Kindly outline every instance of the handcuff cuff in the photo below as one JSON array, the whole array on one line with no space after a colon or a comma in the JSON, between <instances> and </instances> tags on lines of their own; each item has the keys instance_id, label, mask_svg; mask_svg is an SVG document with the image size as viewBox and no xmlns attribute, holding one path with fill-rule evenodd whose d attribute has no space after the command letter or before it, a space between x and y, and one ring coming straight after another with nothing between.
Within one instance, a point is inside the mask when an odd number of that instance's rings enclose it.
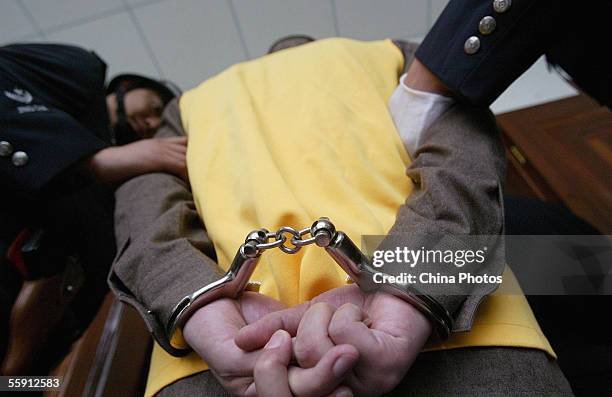
<instances>
[{"instance_id":1,"label":"handcuff cuff","mask_svg":"<svg viewBox=\"0 0 612 397\"><path fill-rule=\"evenodd\" d=\"M409 284L375 283L373 275L380 272L346 234L336 230L334 225L328 218L322 217L313 223L311 227L298 230L285 226L274 233L264 229L255 230L249 233L244 242L239 248L226 274L220 279L207 285L184 297L175 307L168 321L167 329L170 345L179 350L190 349L183 337L183 327L194 312L208 303L221 298L236 299L244 292L263 252L268 249L277 248L288 254L295 254L305 245L314 244L325 249L338 265L347 273L347 277L365 293L383 291L399 298L411 304L432 322L439 338L446 339L452 328L453 320L448 311L432 297L417 290ZM292 236L290 241L293 247L286 245L287 234ZM310 237L303 239L308 233Z\"/></svg>"}]
</instances>

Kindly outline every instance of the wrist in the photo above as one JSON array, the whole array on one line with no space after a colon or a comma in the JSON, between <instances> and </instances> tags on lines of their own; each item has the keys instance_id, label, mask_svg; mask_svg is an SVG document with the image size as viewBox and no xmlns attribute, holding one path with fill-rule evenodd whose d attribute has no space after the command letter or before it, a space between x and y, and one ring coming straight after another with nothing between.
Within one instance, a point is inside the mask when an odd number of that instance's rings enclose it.
<instances>
[{"instance_id":1,"label":"wrist","mask_svg":"<svg viewBox=\"0 0 612 397\"><path fill-rule=\"evenodd\" d=\"M208 330L210 330L210 326L223 320L224 315L228 315L236 312L237 301L227 298L222 298L212 301L201 307L188 316L185 320L184 326L182 328L182 337L188 346L197 351L198 343Z\"/></svg>"},{"instance_id":2,"label":"wrist","mask_svg":"<svg viewBox=\"0 0 612 397\"><path fill-rule=\"evenodd\" d=\"M197 340L198 330L201 329L202 323L205 316L205 307L202 307L192 314L186 322L183 328L182 333L185 342L189 347L193 348L195 344L193 343Z\"/></svg>"},{"instance_id":3,"label":"wrist","mask_svg":"<svg viewBox=\"0 0 612 397\"><path fill-rule=\"evenodd\" d=\"M423 91L437 94L449 97L453 97L453 92L434 74L423 64L416 58L415 58L404 78L403 82L406 86L415 90Z\"/></svg>"},{"instance_id":4,"label":"wrist","mask_svg":"<svg viewBox=\"0 0 612 397\"><path fill-rule=\"evenodd\" d=\"M118 146L108 147L97 152L86 161L86 167L90 173L97 181L111 185L119 184L126 180L141 174L149 172L151 167L149 163L138 158L130 149L130 145Z\"/></svg>"},{"instance_id":5,"label":"wrist","mask_svg":"<svg viewBox=\"0 0 612 397\"><path fill-rule=\"evenodd\" d=\"M108 147L97 152L85 160L85 167L88 173L96 180L100 182L107 183L109 182L109 179L108 164L112 163L112 159L114 156L116 148L114 147Z\"/></svg>"},{"instance_id":6,"label":"wrist","mask_svg":"<svg viewBox=\"0 0 612 397\"><path fill-rule=\"evenodd\" d=\"M415 343L420 343L424 345L427 340L434 333L435 325L431 319L415 306L409 302L398 297L385 292L384 294L390 297L391 299L396 300L396 305L402 309L397 312L405 320L406 326L405 333L413 337Z\"/></svg>"}]
</instances>

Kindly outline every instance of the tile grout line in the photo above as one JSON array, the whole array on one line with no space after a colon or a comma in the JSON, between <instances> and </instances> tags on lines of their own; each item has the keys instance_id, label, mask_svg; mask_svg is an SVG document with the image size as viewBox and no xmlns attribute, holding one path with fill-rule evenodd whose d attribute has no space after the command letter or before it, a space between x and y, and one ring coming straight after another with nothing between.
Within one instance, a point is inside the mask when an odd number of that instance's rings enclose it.
<instances>
[{"instance_id":1,"label":"tile grout line","mask_svg":"<svg viewBox=\"0 0 612 397\"><path fill-rule=\"evenodd\" d=\"M157 4L170 0L149 0L151 1L138 3L133 6L129 6L123 1L124 6L117 7L88 16L79 18L44 29L40 28L40 34L46 37L47 35L56 33L101 19L118 15L130 9L134 10L148 6ZM31 15L27 9L24 4L25 11L30 15ZM31 18L35 21L34 17L32 15ZM17 0L20 2L24 0Z\"/></svg>"},{"instance_id":2,"label":"tile grout line","mask_svg":"<svg viewBox=\"0 0 612 397\"><path fill-rule=\"evenodd\" d=\"M242 29L232 0L226 0L227 5L228 4L235 28L238 34L246 59L251 59L251 55L246 43Z\"/></svg>"},{"instance_id":3,"label":"tile grout line","mask_svg":"<svg viewBox=\"0 0 612 397\"><path fill-rule=\"evenodd\" d=\"M113 16L118 15L126 11L125 5L121 7L116 7L90 16L78 18L74 20L42 30L43 34L47 35L59 32L101 19Z\"/></svg>"},{"instance_id":4,"label":"tile grout line","mask_svg":"<svg viewBox=\"0 0 612 397\"><path fill-rule=\"evenodd\" d=\"M161 78L165 78L161 65L158 60L137 18L135 14L133 9L127 4L126 0L122 0L122 2L126 8L127 13L143 43L146 51L151 59L156 70L158 74Z\"/></svg>"},{"instance_id":5,"label":"tile grout line","mask_svg":"<svg viewBox=\"0 0 612 397\"><path fill-rule=\"evenodd\" d=\"M39 25L38 23L30 11L25 5L22 0L17 0L16 2L21 9L22 11L35 29L37 34L43 37L44 38L46 38L46 35Z\"/></svg>"},{"instance_id":6,"label":"tile grout line","mask_svg":"<svg viewBox=\"0 0 612 397\"><path fill-rule=\"evenodd\" d=\"M335 34L336 36L340 36L338 19L337 16L337 7L336 2L335 0L331 0L331 7L333 23Z\"/></svg>"}]
</instances>

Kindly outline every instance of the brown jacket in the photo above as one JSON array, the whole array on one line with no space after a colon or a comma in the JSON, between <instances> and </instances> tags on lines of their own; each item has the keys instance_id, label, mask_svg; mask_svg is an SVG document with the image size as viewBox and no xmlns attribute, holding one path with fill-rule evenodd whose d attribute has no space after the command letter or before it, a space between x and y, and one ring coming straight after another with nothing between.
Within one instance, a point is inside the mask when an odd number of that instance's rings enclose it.
<instances>
[{"instance_id":1,"label":"brown jacket","mask_svg":"<svg viewBox=\"0 0 612 397\"><path fill-rule=\"evenodd\" d=\"M198 215L188 185L174 176L159 173L140 176L127 182L117 190L115 218L118 253L109 278L110 286L120 300L133 305L140 313L158 343L172 355L182 354L169 345L165 329L172 309L184 296L221 277L224 272L216 265L214 248ZM409 233L443 233L500 236L503 228L503 214L500 183L505 173L504 153L492 113L456 103L424 133L422 144L413 162L407 169L407 175L418 183L413 193L399 209L396 221L390 232L390 236ZM473 317L481 298L494 290L492 284L472 285L469 289L446 291L431 289L422 291L435 296L455 318L454 331L470 330ZM156 137L184 135L177 102L168 105L164 115L164 124ZM502 248L496 250L477 272L472 267L472 273L501 274L504 265ZM405 69L411 63L414 46L401 42L395 42L403 51L406 60ZM390 237L383 241L381 249L391 248L397 241ZM398 268L390 272L400 271L409 272L415 270ZM459 269L445 268L450 275ZM498 241L489 241L489 246L495 246Z\"/></svg>"}]
</instances>

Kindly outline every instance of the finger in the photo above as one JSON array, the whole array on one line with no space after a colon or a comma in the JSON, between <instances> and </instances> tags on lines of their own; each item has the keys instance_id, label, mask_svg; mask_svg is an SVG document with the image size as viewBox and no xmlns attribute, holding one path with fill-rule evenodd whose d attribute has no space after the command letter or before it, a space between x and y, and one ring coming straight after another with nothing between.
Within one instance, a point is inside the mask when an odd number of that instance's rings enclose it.
<instances>
[{"instance_id":1,"label":"finger","mask_svg":"<svg viewBox=\"0 0 612 397\"><path fill-rule=\"evenodd\" d=\"M170 150L167 154L167 158L170 159L174 160L176 162L183 163L181 164L186 165L186 158L185 154L177 152L171 151Z\"/></svg>"},{"instance_id":2,"label":"finger","mask_svg":"<svg viewBox=\"0 0 612 397\"><path fill-rule=\"evenodd\" d=\"M332 348L334 344L328 335L328 329L334 310L328 303L320 302L311 306L304 315L298 327L297 333L293 347L296 360L302 368L310 368L315 366L328 350Z\"/></svg>"},{"instance_id":3,"label":"finger","mask_svg":"<svg viewBox=\"0 0 612 397\"><path fill-rule=\"evenodd\" d=\"M188 143L187 140L183 140L181 141L165 141L164 144L169 147L173 147L178 149L182 149L184 150L188 147Z\"/></svg>"},{"instance_id":4,"label":"finger","mask_svg":"<svg viewBox=\"0 0 612 397\"><path fill-rule=\"evenodd\" d=\"M164 140L165 142L172 143L176 143L184 145L186 145L188 141L188 138L184 136L180 136L182 137L176 137L162 138L158 138Z\"/></svg>"},{"instance_id":5,"label":"finger","mask_svg":"<svg viewBox=\"0 0 612 397\"><path fill-rule=\"evenodd\" d=\"M190 317L184 328L184 338L194 350L201 357L219 374L226 378L242 376L252 376L254 367L260 352L246 352L236 347L233 339L239 329L245 325L244 320L239 310L238 303L229 299L220 299L210 303L197 311Z\"/></svg>"},{"instance_id":6,"label":"finger","mask_svg":"<svg viewBox=\"0 0 612 397\"><path fill-rule=\"evenodd\" d=\"M356 365L359 359L359 354L355 347L348 345L339 345L334 347L326 352L318 363L314 367L305 369L298 367L290 367L288 375L291 391L297 396L319 396L331 394L350 372L352 368Z\"/></svg>"},{"instance_id":7,"label":"finger","mask_svg":"<svg viewBox=\"0 0 612 397\"><path fill-rule=\"evenodd\" d=\"M290 397L292 396L288 380L288 367L291 356L291 339L289 335L286 331L278 330L271 338L264 348L255 365L254 371L255 387L259 396L267 396Z\"/></svg>"},{"instance_id":8,"label":"finger","mask_svg":"<svg viewBox=\"0 0 612 397\"><path fill-rule=\"evenodd\" d=\"M168 146L167 144L167 149L170 151L184 155L186 155L187 151L187 146L178 144L169 144Z\"/></svg>"},{"instance_id":9,"label":"finger","mask_svg":"<svg viewBox=\"0 0 612 397\"><path fill-rule=\"evenodd\" d=\"M334 313L328 329L329 335L334 344L349 344L357 348L364 361L367 361L378 354L379 350L379 343L371 329L363 322L368 320L366 314L362 309L355 305L348 303L337 309Z\"/></svg>"},{"instance_id":10,"label":"finger","mask_svg":"<svg viewBox=\"0 0 612 397\"><path fill-rule=\"evenodd\" d=\"M170 152L165 154L164 159L166 166L168 169L172 169L173 171L177 169L177 167L184 168L186 168L186 160L184 156Z\"/></svg>"},{"instance_id":11,"label":"finger","mask_svg":"<svg viewBox=\"0 0 612 397\"><path fill-rule=\"evenodd\" d=\"M292 336L296 335L301 318L308 308L309 302L292 308L282 310L271 313L265 316L259 320L241 329L236 336L235 341L236 345L243 350L250 351L258 349L265 345L274 333L279 330L285 330Z\"/></svg>"},{"instance_id":12,"label":"finger","mask_svg":"<svg viewBox=\"0 0 612 397\"><path fill-rule=\"evenodd\" d=\"M172 160L168 162L166 169L167 172L177 176L188 182L187 175L187 170L185 164L178 160L176 160L172 159Z\"/></svg>"},{"instance_id":13,"label":"finger","mask_svg":"<svg viewBox=\"0 0 612 397\"><path fill-rule=\"evenodd\" d=\"M258 292L246 291L241 296L238 301L239 301L242 314L247 324L253 323L270 313L286 309L286 305L275 299L259 293Z\"/></svg>"},{"instance_id":14,"label":"finger","mask_svg":"<svg viewBox=\"0 0 612 397\"><path fill-rule=\"evenodd\" d=\"M354 394L348 386L340 386L335 390L326 397L353 397Z\"/></svg>"}]
</instances>

